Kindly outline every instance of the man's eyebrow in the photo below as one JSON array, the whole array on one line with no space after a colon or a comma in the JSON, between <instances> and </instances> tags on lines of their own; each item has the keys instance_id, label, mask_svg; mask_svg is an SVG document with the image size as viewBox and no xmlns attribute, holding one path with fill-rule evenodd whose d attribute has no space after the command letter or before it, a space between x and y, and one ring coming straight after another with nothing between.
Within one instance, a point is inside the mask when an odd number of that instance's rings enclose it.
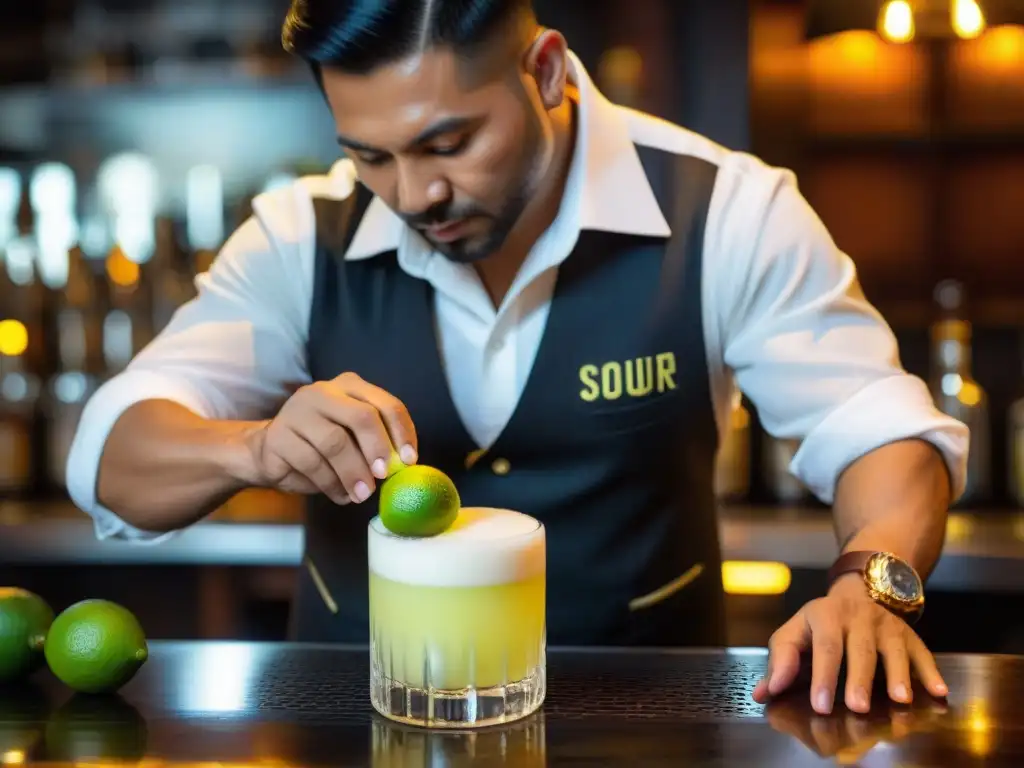
<instances>
[{"instance_id":1,"label":"man's eyebrow","mask_svg":"<svg viewBox=\"0 0 1024 768\"><path fill-rule=\"evenodd\" d=\"M460 116L445 118L424 129L404 149L408 149L426 143L439 136L452 132L465 129L480 123L483 117ZM385 151L340 134L337 137L338 145L348 149L371 153L383 153Z\"/></svg>"},{"instance_id":2,"label":"man's eyebrow","mask_svg":"<svg viewBox=\"0 0 1024 768\"><path fill-rule=\"evenodd\" d=\"M337 137L338 144L344 148L350 149L352 150L373 153L383 152L383 151L365 144L349 137L339 134Z\"/></svg>"}]
</instances>

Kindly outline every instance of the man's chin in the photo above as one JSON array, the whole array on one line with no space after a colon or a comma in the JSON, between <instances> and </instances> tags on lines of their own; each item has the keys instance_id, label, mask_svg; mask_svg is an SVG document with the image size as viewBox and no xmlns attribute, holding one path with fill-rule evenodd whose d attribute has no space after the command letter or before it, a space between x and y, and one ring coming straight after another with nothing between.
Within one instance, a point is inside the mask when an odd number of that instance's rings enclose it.
<instances>
[{"instance_id":1,"label":"man's chin","mask_svg":"<svg viewBox=\"0 0 1024 768\"><path fill-rule=\"evenodd\" d=\"M457 263L468 264L482 260L495 252L500 246L503 238L499 239L492 236L478 236L445 243L432 243L432 246L449 260Z\"/></svg>"}]
</instances>

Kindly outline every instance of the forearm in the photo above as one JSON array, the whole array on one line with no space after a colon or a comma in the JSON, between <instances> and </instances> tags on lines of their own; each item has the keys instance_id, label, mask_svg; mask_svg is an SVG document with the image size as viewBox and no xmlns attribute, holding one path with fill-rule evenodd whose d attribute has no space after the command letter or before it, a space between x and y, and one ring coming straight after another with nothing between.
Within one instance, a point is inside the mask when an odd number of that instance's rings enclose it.
<instances>
[{"instance_id":1,"label":"forearm","mask_svg":"<svg viewBox=\"0 0 1024 768\"><path fill-rule=\"evenodd\" d=\"M150 531L166 531L180 529L205 517L250 483L248 468L252 463L246 439L261 423L253 422L207 420L176 403L165 400L147 400L139 403L126 410L114 425L104 447L97 483L98 501L135 528Z\"/></svg>"},{"instance_id":2,"label":"forearm","mask_svg":"<svg viewBox=\"0 0 1024 768\"><path fill-rule=\"evenodd\" d=\"M919 440L906 440L889 444L871 452L849 466L839 479L834 504L835 524L842 551L889 551L908 561L926 579L942 553L950 496L950 476L943 458L930 444Z\"/></svg>"}]
</instances>

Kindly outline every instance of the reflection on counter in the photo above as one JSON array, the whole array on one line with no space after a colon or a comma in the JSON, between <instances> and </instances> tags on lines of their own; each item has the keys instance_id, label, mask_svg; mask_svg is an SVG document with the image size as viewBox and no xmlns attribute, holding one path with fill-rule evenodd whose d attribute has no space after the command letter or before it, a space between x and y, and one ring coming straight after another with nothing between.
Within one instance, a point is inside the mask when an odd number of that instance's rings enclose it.
<instances>
[{"instance_id":1,"label":"reflection on counter","mask_svg":"<svg viewBox=\"0 0 1024 768\"><path fill-rule=\"evenodd\" d=\"M412 766L456 768L472 765L503 766L518 768L542 768L547 765L544 712L542 711L525 720L508 726L500 726L472 732L458 732L416 729L376 717L372 726L372 768L408 768Z\"/></svg>"},{"instance_id":2,"label":"reflection on counter","mask_svg":"<svg viewBox=\"0 0 1024 768\"><path fill-rule=\"evenodd\" d=\"M0 765L18 765L35 763L81 765L84 761L117 764L134 764L143 759L147 753L148 731L146 720L136 708L117 695L105 696L75 695L55 709L46 694L33 683L4 689L0 694Z\"/></svg>"},{"instance_id":3,"label":"reflection on counter","mask_svg":"<svg viewBox=\"0 0 1024 768\"><path fill-rule=\"evenodd\" d=\"M950 709L945 703L933 700L921 689L915 692L915 703L911 707L877 706L867 715L858 715L841 708L832 716L827 717L816 714L810 706L806 696L788 696L769 704L765 710L765 716L772 729L791 736L819 757L834 760L837 765L860 765L871 760L873 751L886 752L890 748L918 733L930 733L949 724L944 720Z\"/></svg>"}]
</instances>

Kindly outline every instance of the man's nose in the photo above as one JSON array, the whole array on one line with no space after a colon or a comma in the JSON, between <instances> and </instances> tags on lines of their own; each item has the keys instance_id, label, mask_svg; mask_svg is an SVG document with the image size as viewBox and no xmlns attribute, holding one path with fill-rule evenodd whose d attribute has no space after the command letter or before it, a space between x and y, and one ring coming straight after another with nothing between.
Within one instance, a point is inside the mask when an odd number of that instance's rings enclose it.
<instances>
[{"instance_id":1,"label":"man's nose","mask_svg":"<svg viewBox=\"0 0 1024 768\"><path fill-rule=\"evenodd\" d=\"M403 214L409 216L421 215L435 206L448 200L450 196L450 188L445 180L414 165L399 166L397 191L398 203L397 209Z\"/></svg>"}]
</instances>

